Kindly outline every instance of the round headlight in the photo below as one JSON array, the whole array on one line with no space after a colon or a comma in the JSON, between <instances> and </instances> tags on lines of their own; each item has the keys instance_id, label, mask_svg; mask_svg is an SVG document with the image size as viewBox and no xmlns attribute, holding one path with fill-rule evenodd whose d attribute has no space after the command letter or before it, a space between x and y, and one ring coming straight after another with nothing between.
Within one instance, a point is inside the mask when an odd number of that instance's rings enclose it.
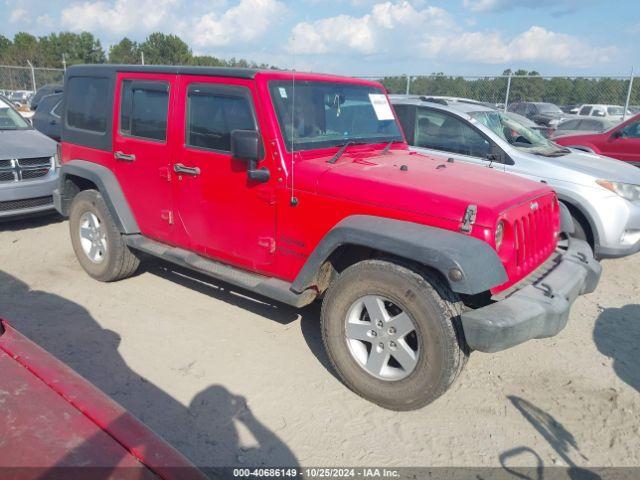
<instances>
[{"instance_id":1,"label":"round headlight","mask_svg":"<svg viewBox=\"0 0 640 480\"><path fill-rule=\"evenodd\" d=\"M504 233L504 222L500 221L497 225L495 232L495 240L496 250L500 250L500 249L502 245Z\"/></svg>"}]
</instances>

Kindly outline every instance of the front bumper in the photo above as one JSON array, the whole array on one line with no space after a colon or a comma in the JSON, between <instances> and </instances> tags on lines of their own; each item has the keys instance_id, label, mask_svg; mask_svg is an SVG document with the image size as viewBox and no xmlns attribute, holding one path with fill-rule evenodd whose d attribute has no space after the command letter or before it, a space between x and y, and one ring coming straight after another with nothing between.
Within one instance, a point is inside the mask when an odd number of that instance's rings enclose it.
<instances>
[{"instance_id":1,"label":"front bumper","mask_svg":"<svg viewBox=\"0 0 640 480\"><path fill-rule=\"evenodd\" d=\"M58 177L55 173L41 180L27 181L4 184L0 189L0 219L17 217L42 212L52 211L54 207L52 195L54 190L58 184Z\"/></svg>"},{"instance_id":2,"label":"front bumper","mask_svg":"<svg viewBox=\"0 0 640 480\"><path fill-rule=\"evenodd\" d=\"M566 326L571 306L579 295L593 292L598 284L602 269L599 263L595 260L588 243L577 239L570 239L568 249L562 253L553 268L542 278L533 284L516 291L506 298L481 308L464 313L461 317L463 329L467 343L471 349L489 353L503 350L532 339L554 336Z\"/></svg>"}]
</instances>

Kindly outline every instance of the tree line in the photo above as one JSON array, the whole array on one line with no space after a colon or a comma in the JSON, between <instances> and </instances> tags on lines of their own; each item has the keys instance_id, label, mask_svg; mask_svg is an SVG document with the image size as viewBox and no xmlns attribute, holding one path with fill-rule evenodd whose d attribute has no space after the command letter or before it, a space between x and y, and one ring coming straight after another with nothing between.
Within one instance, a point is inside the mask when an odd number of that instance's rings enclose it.
<instances>
[{"instance_id":1,"label":"tree line","mask_svg":"<svg viewBox=\"0 0 640 480\"><path fill-rule=\"evenodd\" d=\"M25 32L18 32L12 39L0 34L0 65L26 66L29 60L34 67L51 68L62 68L64 64L69 65L84 63L117 63L140 64L143 53L145 64L175 64L188 65L252 67L267 68L270 66L241 59L223 59L208 55L194 55L190 47L179 36L157 32L150 34L143 42L137 42L125 37L106 51L99 39L89 32L75 33L67 32L55 33L37 37Z\"/></svg>"},{"instance_id":2,"label":"tree line","mask_svg":"<svg viewBox=\"0 0 640 480\"><path fill-rule=\"evenodd\" d=\"M410 78L409 93L417 95L447 96L469 98L485 102L496 104L505 102L509 75L513 74L509 88L509 103L521 101L541 101L553 103L557 105L569 105L587 103L600 103L624 105L628 91L629 78L615 78L559 77L545 78L537 71L515 70L517 71L505 70L500 76L471 78L459 76L449 76L442 73ZM380 80L390 93L407 93L407 76L389 76ZM640 78L635 77L630 99L630 105L640 105Z\"/></svg>"}]
</instances>

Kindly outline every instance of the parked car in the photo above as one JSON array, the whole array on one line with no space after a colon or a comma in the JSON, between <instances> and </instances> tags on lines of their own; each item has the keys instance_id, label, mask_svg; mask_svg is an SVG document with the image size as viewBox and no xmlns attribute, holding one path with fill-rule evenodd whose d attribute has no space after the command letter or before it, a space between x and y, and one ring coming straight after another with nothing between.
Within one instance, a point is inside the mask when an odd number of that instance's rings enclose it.
<instances>
[{"instance_id":1,"label":"parked car","mask_svg":"<svg viewBox=\"0 0 640 480\"><path fill-rule=\"evenodd\" d=\"M547 184L555 189L561 202L568 207L574 220L575 228L574 235L589 242L598 258L626 256L640 251L640 171L619 161L597 155L568 149L555 144L501 112L477 106L461 104L441 105L414 98L393 98L394 106L402 124L408 141L415 151L429 155L438 154L463 162L486 166Z\"/></svg>"},{"instance_id":2,"label":"parked car","mask_svg":"<svg viewBox=\"0 0 640 480\"><path fill-rule=\"evenodd\" d=\"M573 115L577 114L581 106L581 104L568 104L570 105L565 105L560 107L563 112L567 114Z\"/></svg>"},{"instance_id":3,"label":"parked car","mask_svg":"<svg viewBox=\"0 0 640 480\"><path fill-rule=\"evenodd\" d=\"M46 96L54 94L58 94L63 92L63 86L60 84L46 84L39 89L31 99L30 104L30 108L35 111L38 107L40 100Z\"/></svg>"},{"instance_id":4,"label":"parked car","mask_svg":"<svg viewBox=\"0 0 640 480\"><path fill-rule=\"evenodd\" d=\"M62 128L61 121L61 115L63 94L61 93L44 96L40 101L37 109L32 119L33 126L39 131L56 141L60 141Z\"/></svg>"},{"instance_id":5,"label":"parked car","mask_svg":"<svg viewBox=\"0 0 640 480\"><path fill-rule=\"evenodd\" d=\"M569 135L580 135L588 132L595 133L603 132L612 128L619 123L618 121L606 118L571 118L559 123L552 135L553 138Z\"/></svg>"},{"instance_id":6,"label":"parked car","mask_svg":"<svg viewBox=\"0 0 640 480\"><path fill-rule=\"evenodd\" d=\"M17 90L10 93L9 98L10 101L17 105L21 105L28 106L29 101L34 93L27 90Z\"/></svg>"},{"instance_id":7,"label":"parked car","mask_svg":"<svg viewBox=\"0 0 640 480\"><path fill-rule=\"evenodd\" d=\"M381 83L358 79L280 71L199 67L91 65L70 67L66 74L61 176L55 202L59 212L69 217L71 241L80 265L97 281L114 281L133 275L139 263L138 252L144 252L298 308L322 297L321 325L328 356L344 383L364 397L389 409L408 410L428 404L447 390L462 369L470 349L488 352L502 350L531 339L555 335L565 326L571 305L578 295L594 291L602 270L585 241L569 239L568 250L556 250L560 231L571 229L570 215L559 206L555 193L546 185L459 163L451 164L410 153ZM545 289L531 285L544 278Z\"/></svg>"},{"instance_id":8,"label":"parked car","mask_svg":"<svg viewBox=\"0 0 640 480\"><path fill-rule=\"evenodd\" d=\"M554 127L568 116L557 106L551 103L543 102L516 102L518 103L513 103L508 106L508 111L523 115L537 124L549 127Z\"/></svg>"},{"instance_id":9,"label":"parked car","mask_svg":"<svg viewBox=\"0 0 640 480\"><path fill-rule=\"evenodd\" d=\"M530 129L537 131L546 138L548 138L552 135L555 130L553 127L549 127L537 124L526 117L516 113L508 111L504 113L509 117Z\"/></svg>"},{"instance_id":10,"label":"parked car","mask_svg":"<svg viewBox=\"0 0 640 480\"><path fill-rule=\"evenodd\" d=\"M44 212L51 212L54 208L52 194L57 182L58 175L55 167L56 147L57 143L34 129L16 110L9 102L0 99L0 219Z\"/></svg>"},{"instance_id":11,"label":"parked car","mask_svg":"<svg viewBox=\"0 0 640 480\"><path fill-rule=\"evenodd\" d=\"M575 149L619 159L640 168L640 115L637 115L624 122L617 125L610 129L600 133L592 133L577 135L557 137L554 141L561 145Z\"/></svg>"},{"instance_id":12,"label":"parked car","mask_svg":"<svg viewBox=\"0 0 640 480\"><path fill-rule=\"evenodd\" d=\"M4 478L94 478L99 470L98 478L183 479L203 480L207 477L181 454L110 398L59 360L22 335L4 320L0 320L0 391L2 395L2 407L0 411L0 431L2 435L2 447L0 451L0 464L4 470L13 472Z\"/></svg>"},{"instance_id":13,"label":"parked car","mask_svg":"<svg viewBox=\"0 0 640 480\"><path fill-rule=\"evenodd\" d=\"M590 116L594 117L607 118L619 121L623 120L624 117L633 115L629 110L625 111L624 107L618 105L596 104L584 104L578 109L577 115L581 116Z\"/></svg>"}]
</instances>

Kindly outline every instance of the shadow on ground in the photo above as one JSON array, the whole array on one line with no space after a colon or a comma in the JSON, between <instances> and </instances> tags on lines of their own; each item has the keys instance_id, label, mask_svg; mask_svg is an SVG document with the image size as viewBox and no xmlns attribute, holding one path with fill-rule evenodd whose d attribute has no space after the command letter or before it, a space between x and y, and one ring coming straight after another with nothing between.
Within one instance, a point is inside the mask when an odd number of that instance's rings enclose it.
<instances>
[{"instance_id":1,"label":"shadow on ground","mask_svg":"<svg viewBox=\"0 0 640 480\"><path fill-rule=\"evenodd\" d=\"M620 379L636 390L640 392L640 304L631 304L620 308L608 308L601 312L596 322L593 334L594 341L599 351L613 360L613 368Z\"/></svg>"},{"instance_id":2,"label":"shadow on ground","mask_svg":"<svg viewBox=\"0 0 640 480\"><path fill-rule=\"evenodd\" d=\"M585 480L593 480L601 478L596 473L578 466L573 459L578 456L580 460L588 461L587 457L582 454L575 438L563 425L551 415L528 401L516 396L507 396L511 403L547 442L568 467L565 476L558 477L557 467L552 478L565 478ZM547 477L543 461L536 451L526 446L520 446L501 453L499 457L500 464L507 473L516 478L540 480ZM507 465L509 461L520 457L523 461L530 457L535 460L535 467L511 467Z\"/></svg>"},{"instance_id":3,"label":"shadow on ground","mask_svg":"<svg viewBox=\"0 0 640 480\"><path fill-rule=\"evenodd\" d=\"M197 394L187 407L163 390L139 375L128 366L118 351L121 338L112 331L102 328L82 306L59 296L42 291L30 290L25 283L0 270L0 317L8 310L4 305L9 302L21 302L24 308L13 324L19 331L52 354L120 403L123 407L136 416L198 466L259 466L264 465L297 466L297 459L291 450L253 415L245 398L234 394L221 385L212 385ZM241 424L251 433L256 444L248 447L240 445L237 427Z\"/></svg>"},{"instance_id":4,"label":"shadow on ground","mask_svg":"<svg viewBox=\"0 0 640 480\"><path fill-rule=\"evenodd\" d=\"M55 212L51 213L33 215L12 219L4 219L0 220L0 231L18 231L39 228L51 224L60 223L66 220L61 216Z\"/></svg>"}]
</instances>

